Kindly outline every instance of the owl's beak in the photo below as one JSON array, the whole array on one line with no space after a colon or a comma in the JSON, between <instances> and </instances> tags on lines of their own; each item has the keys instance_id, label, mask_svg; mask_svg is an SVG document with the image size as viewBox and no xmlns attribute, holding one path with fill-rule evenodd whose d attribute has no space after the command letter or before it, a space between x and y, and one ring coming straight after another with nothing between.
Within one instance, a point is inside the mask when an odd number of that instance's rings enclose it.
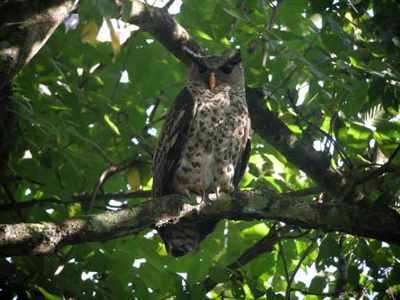
<instances>
[{"instance_id":1,"label":"owl's beak","mask_svg":"<svg viewBox=\"0 0 400 300\"><path fill-rule=\"evenodd\" d=\"M213 90L215 88L216 84L216 77L214 72L210 72L208 78L208 85L210 90Z\"/></svg>"}]
</instances>

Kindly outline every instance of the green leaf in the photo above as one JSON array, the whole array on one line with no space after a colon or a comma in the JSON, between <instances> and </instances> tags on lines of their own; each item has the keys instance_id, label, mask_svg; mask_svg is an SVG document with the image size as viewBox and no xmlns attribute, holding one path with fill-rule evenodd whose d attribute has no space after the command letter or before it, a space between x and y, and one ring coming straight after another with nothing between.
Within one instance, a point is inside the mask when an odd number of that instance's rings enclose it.
<instances>
[{"instance_id":1,"label":"green leaf","mask_svg":"<svg viewBox=\"0 0 400 300\"><path fill-rule=\"evenodd\" d=\"M234 10L236 9L223 8L224 12L233 17L239 20L245 21L243 17L241 15L240 11Z\"/></svg>"},{"instance_id":2,"label":"green leaf","mask_svg":"<svg viewBox=\"0 0 400 300\"><path fill-rule=\"evenodd\" d=\"M217 266L212 269L210 273L210 277L213 282L224 282L228 281L229 277L229 273L228 270Z\"/></svg>"},{"instance_id":3,"label":"green leaf","mask_svg":"<svg viewBox=\"0 0 400 300\"><path fill-rule=\"evenodd\" d=\"M211 36L203 31L199 30L197 30L193 33L200 38L204 39L205 40L211 41L214 39Z\"/></svg>"},{"instance_id":4,"label":"green leaf","mask_svg":"<svg viewBox=\"0 0 400 300\"><path fill-rule=\"evenodd\" d=\"M109 127L113 130L113 132L117 134L117 135L121 135L117 125L113 122L109 116L110 115L105 114L104 117L104 119Z\"/></svg>"},{"instance_id":5,"label":"green leaf","mask_svg":"<svg viewBox=\"0 0 400 300\"><path fill-rule=\"evenodd\" d=\"M338 243L334 237L330 234L328 234L325 239L323 239L319 248L319 251L317 259L317 266L316 264L317 270L321 270L324 269L323 266L328 266L334 264L334 258L339 256L341 251L340 247Z\"/></svg>"},{"instance_id":6,"label":"green leaf","mask_svg":"<svg viewBox=\"0 0 400 300\"><path fill-rule=\"evenodd\" d=\"M38 286L37 289L41 292L45 299L52 300L60 300L63 298L59 296L58 296L48 292L49 291L47 291L42 287Z\"/></svg>"},{"instance_id":7,"label":"green leaf","mask_svg":"<svg viewBox=\"0 0 400 300\"><path fill-rule=\"evenodd\" d=\"M299 31L299 24L301 24L304 19L302 15L306 9L308 2L305 0L297 0L295 1L283 1L279 7L279 12L277 13L277 17L276 21L278 24L282 24L289 27L293 30Z\"/></svg>"},{"instance_id":8,"label":"green leaf","mask_svg":"<svg viewBox=\"0 0 400 300\"><path fill-rule=\"evenodd\" d=\"M356 288L360 285L359 284L361 273L356 266L352 265L351 264L348 268L348 283L352 285L355 289Z\"/></svg>"},{"instance_id":9,"label":"green leaf","mask_svg":"<svg viewBox=\"0 0 400 300\"><path fill-rule=\"evenodd\" d=\"M322 276L315 276L312 280L310 284L309 291L310 293L319 294L323 291L326 285L326 278Z\"/></svg>"}]
</instances>

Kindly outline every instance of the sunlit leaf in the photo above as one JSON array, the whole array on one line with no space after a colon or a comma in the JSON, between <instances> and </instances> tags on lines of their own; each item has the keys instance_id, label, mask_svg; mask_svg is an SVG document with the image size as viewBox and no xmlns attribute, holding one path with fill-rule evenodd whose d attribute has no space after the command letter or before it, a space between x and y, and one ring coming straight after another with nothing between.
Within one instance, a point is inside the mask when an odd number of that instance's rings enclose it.
<instances>
[{"instance_id":1,"label":"sunlit leaf","mask_svg":"<svg viewBox=\"0 0 400 300\"><path fill-rule=\"evenodd\" d=\"M119 37L114 28L112 23L111 23L110 19L106 18L105 18L107 26L110 32L111 39L111 43L113 51L114 57L115 57L120 53L121 49L121 43Z\"/></svg>"},{"instance_id":2,"label":"sunlit leaf","mask_svg":"<svg viewBox=\"0 0 400 300\"><path fill-rule=\"evenodd\" d=\"M198 30L194 32L194 34L201 38L205 40L211 41L214 39L211 36L203 31L199 30Z\"/></svg>"},{"instance_id":3,"label":"sunlit leaf","mask_svg":"<svg viewBox=\"0 0 400 300\"><path fill-rule=\"evenodd\" d=\"M110 127L115 134L120 135L120 133L119 129L115 123L111 120L110 116L106 114L105 116L104 114L104 119L109 127Z\"/></svg>"},{"instance_id":4,"label":"sunlit leaf","mask_svg":"<svg viewBox=\"0 0 400 300\"><path fill-rule=\"evenodd\" d=\"M140 174L138 169L134 167L130 168L127 174L128 178L128 182L132 191L136 191L139 190L140 186Z\"/></svg>"},{"instance_id":5,"label":"sunlit leaf","mask_svg":"<svg viewBox=\"0 0 400 300\"><path fill-rule=\"evenodd\" d=\"M87 43L93 46L97 44L97 39L98 28L97 23L93 20L91 20L83 27L81 35L81 39L83 43Z\"/></svg>"}]
</instances>

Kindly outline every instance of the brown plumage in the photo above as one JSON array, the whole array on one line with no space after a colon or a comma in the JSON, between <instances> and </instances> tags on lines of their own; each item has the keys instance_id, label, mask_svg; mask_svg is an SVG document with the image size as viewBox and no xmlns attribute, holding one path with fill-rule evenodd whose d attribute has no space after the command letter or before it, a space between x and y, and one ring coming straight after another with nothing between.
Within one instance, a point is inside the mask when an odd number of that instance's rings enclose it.
<instances>
[{"instance_id":1,"label":"brown plumage","mask_svg":"<svg viewBox=\"0 0 400 300\"><path fill-rule=\"evenodd\" d=\"M245 96L245 88L243 68L240 63L240 52L234 54L218 56L199 56L193 55L193 63L186 86L177 97L167 115L153 161L153 193L155 197L174 193L190 195L198 195L200 199L210 201L210 195L214 194L213 198L218 198L221 192L229 193L236 189L245 171L250 150L250 124ZM181 256L192 250L196 249L200 241L204 239L215 227L215 221L210 221L199 223L192 221L182 221L177 224L168 224L158 228L161 237L165 243L169 253L175 256Z\"/></svg>"}]
</instances>

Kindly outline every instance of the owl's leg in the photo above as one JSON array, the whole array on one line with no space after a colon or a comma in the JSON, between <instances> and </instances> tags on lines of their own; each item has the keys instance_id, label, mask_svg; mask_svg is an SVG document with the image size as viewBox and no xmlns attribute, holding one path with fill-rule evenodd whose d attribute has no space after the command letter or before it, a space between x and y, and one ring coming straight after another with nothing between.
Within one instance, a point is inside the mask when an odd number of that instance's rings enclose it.
<instances>
[{"instance_id":1,"label":"owl's leg","mask_svg":"<svg viewBox=\"0 0 400 300\"><path fill-rule=\"evenodd\" d=\"M217 185L216 190L215 196L216 194L216 200L219 200L221 195L221 188L222 187L218 186Z\"/></svg>"}]
</instances>

